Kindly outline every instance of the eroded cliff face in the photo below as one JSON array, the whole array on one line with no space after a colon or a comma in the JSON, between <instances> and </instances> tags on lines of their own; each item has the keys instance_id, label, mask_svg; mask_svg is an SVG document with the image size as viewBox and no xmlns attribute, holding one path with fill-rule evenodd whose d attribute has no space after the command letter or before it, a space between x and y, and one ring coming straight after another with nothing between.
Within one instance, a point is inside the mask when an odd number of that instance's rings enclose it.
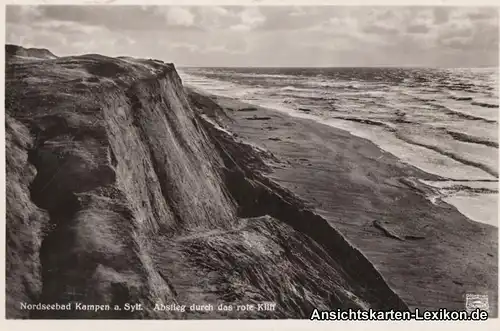
<instances>
[{"instance_id":1,"label":"eroded cliff face","mask_svg":"<svg viewBox=\"0 0 500 331\"><path fill-rule=\"evenodd\" d=\"M322 219L306 209L298 199L266 178L265 154L221 131L205 114L214 115L214 107L198 97L189 100L174 66L160 61L87 55L28 61L11 56L6 68L7 237L7 318L308 318L313 309L353 308L406 309L406 305L390 289L368 260ZM21 304L38 302L123 305L141 303L143 309L135 312L120 310L98 311L29 311L21 309ZM154 309L156 304L251 304L265 301L276 302L274 311L163 311Z\"/></svg>"}]
</instances>

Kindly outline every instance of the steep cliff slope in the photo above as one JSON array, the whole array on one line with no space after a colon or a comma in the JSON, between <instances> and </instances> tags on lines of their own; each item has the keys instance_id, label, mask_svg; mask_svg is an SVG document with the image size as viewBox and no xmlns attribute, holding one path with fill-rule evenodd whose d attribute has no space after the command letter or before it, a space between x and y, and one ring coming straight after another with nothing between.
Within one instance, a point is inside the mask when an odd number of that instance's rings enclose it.
<instances>
[{"instance_id":1,"label":"steep cliff slope","mask_svg":"<svg viewBox=\"0 0 500 331\"><path fill-rule=\"evenodd\" d=\"M31 61L14 61L6 64L7 226L7 318L307 318L314 307L321 309L348 307L387 309L407 309L406 305L389 287L367 259L321 218L308 211L296 197L267 179L264 159L271 157L218 129L199 109L208 105L190 103L173 65L151 60L86 55ZM68 302L101 305L142 304L142 309L133 312L124 310L22 310L21 303L64 303ZM248 304L275 301L275 310L249 311L218 311L217 304ZM155 310L157 303L187 305L186 310ZM191 304L213 304L214 311L188 311Z\"/></svg>"}]
</instances>

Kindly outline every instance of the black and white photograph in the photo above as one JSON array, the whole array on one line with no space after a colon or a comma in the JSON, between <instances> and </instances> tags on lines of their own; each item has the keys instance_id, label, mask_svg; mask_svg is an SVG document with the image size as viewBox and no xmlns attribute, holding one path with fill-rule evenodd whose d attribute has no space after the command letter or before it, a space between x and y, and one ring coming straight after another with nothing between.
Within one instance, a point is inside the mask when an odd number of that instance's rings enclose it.
<instances>
[{"instance_id":1,"label":"black and white photograph","mask_svg":"<svg viewBox=\"0 0 500 331\"><path fill-rule=\"evenodd\" d=\"M386 6L287 4L146 4L11 4L5 6L5 298L6 320L175 320L452 321L498 319L498 228L499 10L491 6Z\"/></svg>"}]
</instances>

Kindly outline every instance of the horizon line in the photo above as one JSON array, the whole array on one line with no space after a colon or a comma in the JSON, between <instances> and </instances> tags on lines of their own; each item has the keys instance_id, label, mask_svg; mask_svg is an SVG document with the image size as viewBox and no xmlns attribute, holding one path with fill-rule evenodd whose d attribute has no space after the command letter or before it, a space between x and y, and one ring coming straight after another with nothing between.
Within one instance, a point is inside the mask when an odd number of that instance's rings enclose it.
<instances>
[{"instance_id":1,"label":"horizon line","mask_svg":"<svg viewBox=\"0 0 500 331\"><path fill-rule=\"evenodd\" d=\"M471 66L452 66L448 67L444 66L437 66L415 65L371 65L367 66L359 65L335 66L336 65L326 66L271 66L267 65L257 66L217 66L195 65L175 65L175 62L172 63L178 68L237 68L264 68L287 69L314 68L317 69L340 68L420 68L443 69L472 69L499 68L499 65L493 65Z\"/></svg>"}]
</instances>

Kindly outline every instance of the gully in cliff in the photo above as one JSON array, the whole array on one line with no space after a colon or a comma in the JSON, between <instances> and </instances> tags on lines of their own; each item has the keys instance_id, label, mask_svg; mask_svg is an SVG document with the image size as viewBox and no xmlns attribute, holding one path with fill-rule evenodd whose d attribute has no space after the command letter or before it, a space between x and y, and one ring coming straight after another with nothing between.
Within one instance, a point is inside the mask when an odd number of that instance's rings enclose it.
<instances>
[{"instance_id":1,"label":"gully in cliff","mask_svg":"<svg viewBox=\"0 0 500 331\"><path fill-rule=\"evenodd\" d=\"M369 58L326 48L315 27L331 26L335 7L222 7L212 11L199 7L162 7L168 20L155 14L157 7L76 6L42 7L31 20L47 34L61 22L93 22L92 29L106 28L106 35L130 30L130 43L107 44L90 53L78 36L62 31L73 43L46 50L36 30L30 37L36 47L6 44L5 92L6 182L6 318L19 319L310 319L313 312L372 312L380 316L409 316L416 311L483 309L495 318L498 295L498 234L496 217L489 208L497 203L496 120L490 69L465 71L434 68L444 61L461 65L462 59L437 50L436 56L418 56L419 47L396 56L374 48ZM301 39L310 41L316 52L297 51L284 42L291 29L274 15L287 18ZM259 39L260 52L241 47L246 32L263 30L276 43ZM7 39L19 32L12 23L32 10L13 5L7 9ZM364 24L370 16L363 10L345 8L344 19ZM204 46L210 40L224 40L226 46L179 47L177 36ZM150 36L173 28L179 33L151 43ZM415 59L426 61L423 69L407 68ZM404 68L379 67L380 58L391 62ZM420 18L419 8L405 8L406 12ZM441 8L453 20L455 8ZM101 21L102 17L121 17L117 20ZM401 21L400 31L412 30ZM346 40L366 33L361 29ZM270 22L282 25L280 29L270 28ZM384 20L390 17L372 8ZM488 60L478 53L474 61ZM391 8L395 15L404 8Z\"/></svg>"}]
</instances>

